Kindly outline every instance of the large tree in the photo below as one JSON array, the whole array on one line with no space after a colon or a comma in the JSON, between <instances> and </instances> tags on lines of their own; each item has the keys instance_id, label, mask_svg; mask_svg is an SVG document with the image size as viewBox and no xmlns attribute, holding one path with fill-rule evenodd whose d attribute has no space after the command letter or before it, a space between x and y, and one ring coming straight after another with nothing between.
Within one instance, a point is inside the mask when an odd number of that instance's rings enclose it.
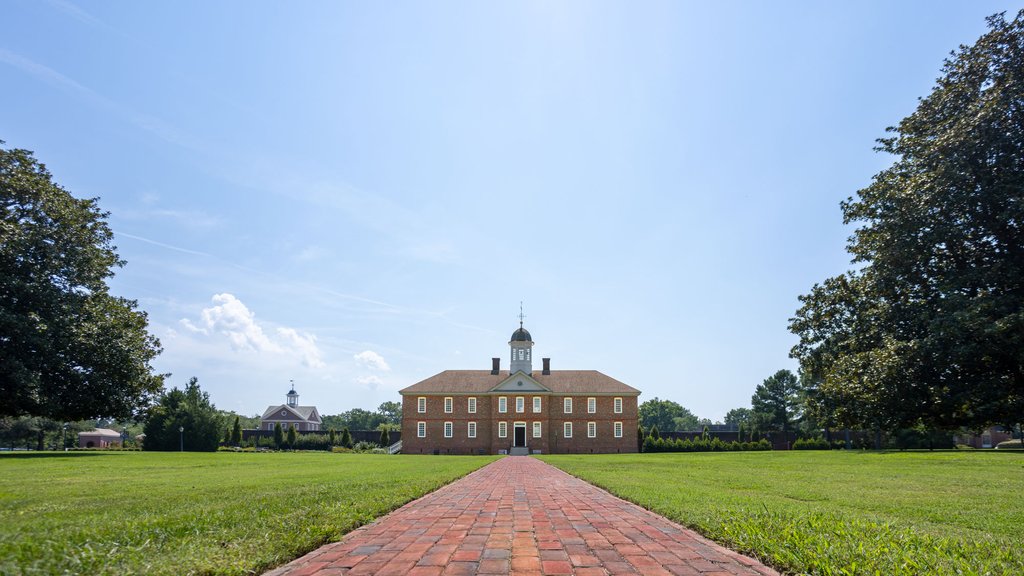
<instances>
[{"instance_id":1,"label":"large tree","mask_svg":"<svg viewBox=\"0 0 1024 576\"><path fill-rule=\"evenodd\" d=\"M123 263L114 250L112 232L96 199L78 199L52 181L51 174L27 150L0 148L0 416L34 415L65 421L102 417L128 418L138 413L161 390L163 377L153 373L150 363L160 351L159 341L147 332L147 318L134 301L110 295L106 282Z\"/></svg>"},{"instance_id":2,"label":"large tree","mask_svg":"<svg viewBox=\"0 0 1024 576\"><path fill-rule=\"evenodd\" d=\"M974 428L1019 422L1024 414L1024 25L1023 10L1010 22L1001 14L988 18L989 31L971 46L962 46L946 60L932 93L919 101L917 109L879 140L879 150L896 158L892 166L875 176L871 184L841 205L845 222L858 225L847 247L859 269L814 286L789 326L801 339L791 352L817 386L811 402L842 424L892 429L920 424L943 428L964 426Z\"/></svg>"},{"instance_id":3,"label":"large tree","mask_svg":"<svg viewBox=\"0 0 1024 576\"><path fill-rule=\"evenodd\" d=\"M143 445L145 450L164 451L176 451L180 449L191 451L213 451L217 449L222 428L222 419L215 407L210 401L208 393L201 391L197 379L193 376L182 391L175 387L161 395L157 403L149 409L144 429L145 437Z\"/></svg>"},{"instance_id":4,"label":"large tree","mask_svg":"<svg viewBox=\"0 0 1024 576\"><path fill-rule=\"evenodd\" d=\"M781 431L787 433L792 430L795 423L800 419L802 412L803 398L802 389L799 378L789 370L782 369L763 381L756 389L751 401L752 407L753 419L758 426L764 429Z\"/></svg>"},{"instance_id":5,"label":"large tree","mask_svg":"<svg viewBox=\"0 0 1024 576\"><path fill-rule=\"evenodd\" d=\"M696 430L699 425L699 419L690 411L676 402L668 400L661 400L656 397L640 404L638 411L640 423L646 431L650 431L652 427L657 426L658 430L662 432L681 430Z\"/></svg>"}]
</instances>

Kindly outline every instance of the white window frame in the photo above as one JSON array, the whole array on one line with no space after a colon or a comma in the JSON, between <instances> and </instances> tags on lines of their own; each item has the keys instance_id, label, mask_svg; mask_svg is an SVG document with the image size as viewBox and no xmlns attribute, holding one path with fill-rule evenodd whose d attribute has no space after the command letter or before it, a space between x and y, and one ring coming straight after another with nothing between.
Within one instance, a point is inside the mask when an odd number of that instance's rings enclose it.
<instances>
[{"instance_id":1,"label":"white window frame","mask_svg":"<svg viewBox=\"0 0 1024 576\"><path fill-rule=\"evenodd\" d=\"M469 397L467 400L467 413L477 413L477 397Z\"/></svg>"},{"instance_id":2,"label":"white window frame","mask_svg":"<svg viewBox=\"0 0 1024 576\"><path fill-rule=\"evenodd\" d=\"M623 399L620 397L615 397L613 400L613 412L620 415L623 411Z\"/></svg>"},{"instance_id":3,"label":"white window frame","mask_svg":"<svg viewBox=\"0 0 1024 576\"><path fill-rule=\"evenodd\" d=\"M474 421L469 421L467 424L467 438L476 438L477 434L477 423Z\"/></svg>"},{"instance_id":4,"label":"white window frame","mask_svg":"<svg viewBox=\"0 0 1024 576\"><path fill-rule=\"evenodd\" d=\"M532 438L541 438L542 430L541 422L532 422Z\"/></svg>"},{"instance_id":5,"label":"white window frame","mask_svg":"<svg viewBox=\"0 0 1024 576\"><path fill-rule=\"evenodd\" d=\"M507 397L501 395L498 399L498 413L507 413Z\"/></svg>"},{"instance_id":6,"label":"white window frame","mask_svg":"<svg viewBox=\"0 0 1024 576\"><path fill-rule=\"evenodd\" d=\"M447 420L444 424L444 438L453 438L453 422Z\"/></svg>"},{"instance_id":7,"label":"white window frame","mask_svg":"<svg viewBox=\"0 0 1024 576\"><path fill-rule=\"evenodd\" d=\"M623 438L623 424L620 420L613 423L613 436L616 438Z\"/></svg>"},{"instance_id":8,"label":"white window frame","mask_svg":"<svg viewBox=\"0 0 1024 576\"><path fill-rule=\"evenodd\" d=\"M507 422L502 421L498 423L498 438L507 438Z\"/></svg>"},{"instance_id":9,"label":"white window frame","mask_svg":"<svg viewBox=\"0 0 1024 576\"><path fill-rule=\"evenodd\" d=\"M597 438L597 429L596 422L592 421L587 423L587 434L588 438Z\"/></svg>"},{"instance_id":10,"label":"white window frame","mask_svg":"<svg viewBox=\"0 0 1024 576\"><path fill-rule=\"evenodd\" d=\"M515 407L516 413L525 413L525 397L520 396L515 398Z\"/></svg>"},{"instance_id":11,"label":"white window frame","mask_svg":"<svg viewBox=\"0 0 1024 576\"><path fill-rule=\"evenodd\" d=\"M571 414L573 409L573 403L571 397L565 397L563 400L563 412L566 414Z\"/></svg>"},{"instance_id":12,"label":"white window frame","mask_svg":"<svg viewBox=\"0 0 1024 576\"><path fill-rule=\"evenodd\" d=\"M532 400L532 409L533 413L540 413L542 409L542 400L540 396L535 396Z\"/></svg>"},{"instance_id":13,"label":"white window frame","mask_svg":"<svg viewBox=\"0 0 1024 576\"><path fill-rule=\"evenodd\" d=\"M597 401L596 397L587 397L587 413L592 414L596 413L596 407Z\"/></svg>"},{"instance_id":14,"label":"white window frame","mask_svg":"<svg viewBox=\"0 0 1024 576\"><path fill-rule=\"evenodd\" d=\"M444 413L453 413L453 397L444 397Z\"/></svg>"},{"instance_id":15,"label":"white window frame","mask_svg":"<svg viewBox=\"0 0 1024 576\"><path fill-rule=\"evenodd\" d=\"M563 422L563 438L572 438L573 434L572 426L572 422Z\"/></svg>"},{"instance_id":16,"label":"white window frame","mask_svg":"<svg viewBox=\"0 0 1024 576\"><path fill-rule=\"evenodd\" d=\"M427 401L426 397L417 397L417 413L426 413L426 405Z\"/></svg>"},{"instance_id":17,"label":"white window frame","mask_svg":"<svg viewBox=\"0 0 1024 576\"><path fill-rule=\"evenodd\" d=\"M420 420L417 424L417 438L426 438L426 422Z\"/></svg>"}]
</instances>

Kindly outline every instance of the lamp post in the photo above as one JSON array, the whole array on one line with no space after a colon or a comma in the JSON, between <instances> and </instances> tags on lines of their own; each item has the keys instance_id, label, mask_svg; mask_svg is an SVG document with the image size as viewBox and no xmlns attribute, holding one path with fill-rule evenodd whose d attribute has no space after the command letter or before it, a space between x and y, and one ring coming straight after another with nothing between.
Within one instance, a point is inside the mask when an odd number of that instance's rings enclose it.
<instances>
[{"instance_id":1,"label":"lamp post","mask_svg":"<svg viewBox=\"0 0 1024 576\"><path fill-rule=\"evenodd\" d=\"M66 437L67 431L69 427L68 423L64 423L62 429L63 427L62 440L62 447L64 451L67 451Z\"/></svg>"},{"instance_id":2,"label":"lamp post","mask_svg":"<svg viewBox=\"0 0 1024 576\"><path fill-rule=\"evenodd\" d=\"M184 427L180 425L179 429L180 437L180 451L183 452L183 435Z\"/></svg>"}]
</instances>

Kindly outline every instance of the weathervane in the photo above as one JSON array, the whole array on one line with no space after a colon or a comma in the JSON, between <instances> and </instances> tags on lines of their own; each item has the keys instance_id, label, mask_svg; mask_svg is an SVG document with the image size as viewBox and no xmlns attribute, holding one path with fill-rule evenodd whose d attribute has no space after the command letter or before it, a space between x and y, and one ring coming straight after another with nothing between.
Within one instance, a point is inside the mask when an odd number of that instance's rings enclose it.
<instances>
[{"instance_id":1,"label":"weathervane","mask_svg":"<svg viewBox=\"0 0 1024 576\"><path fill-rule=\"evenodd\" d=\"M520 327L523 328L523 321L526 316L523 312L523 304L521 300L520 305L520 315L519 313L518 317L520 320Z\"/></svg>"}]
</instances>

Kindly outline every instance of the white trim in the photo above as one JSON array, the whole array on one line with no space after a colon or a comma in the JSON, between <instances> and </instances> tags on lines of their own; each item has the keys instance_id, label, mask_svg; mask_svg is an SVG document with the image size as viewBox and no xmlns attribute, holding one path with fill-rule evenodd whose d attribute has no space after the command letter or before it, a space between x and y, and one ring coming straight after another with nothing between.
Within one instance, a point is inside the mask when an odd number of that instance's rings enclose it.
<instances>
[{"instance_id":1,"label":"white trim","mask_svg":"<svg viewBox=\"0 0 1024 576\"><path fill-rule=\"evenodd\" d=\"M447 421L443 424L444 434L444 438L453 438L453 422Z\"/></svg>"},{"instance_id":2,"label":"white trim","mask_svg":"<svg viewBox=\"0 0 1024 576\"><path fill-rule=\"evenodd\" d=\"M573 410L573 402L571 397L565 397L563 400L563 412L566 414L571 414Z\"/></svg>"},{"instance_id":3,"label":"white trim","mask_svg":"<svg viewBox=\"0 0 1024 576\"><path fill-rule=\"evenodd\" d=\"M507 438L507 422L503 421L498 422L498 438Z\"/></svg>"},{"instance_id":4,"label":"white trim","mask_svg":"<svg viewBox=\"0 0 1024 576\"><path fill-rule=\"evenodd\" d=\"M426 422L420 420L417 424L417 438L426 438Z\"/></svg>"},{"instance_id":5,"label":"white trim","mask_svg":"<svg viewBox=\"0 0 1024 576\"><path fill-rule=\"evenodd\" d=\"M469 421L467 424L467 438L476 438L477 434L477 423L474 421Z\"/></svg>"},{"instance_id":6,"label":"white trim","mask_svg":"<svg viewBox=\"0 0 1024 576\"><path fill-rule=\"evenodd\" d=\"M597 438L597 429L596 422L591 421L587 423L587 438Z\"/></svg>"},{"instance_id":7,"label":"white trim","mask_svg":"<svg viewBox=\"0 0 1024 576\"><path fill-rule=\"evenodd\" d=\"M619 421L613 422L613 436L616 438L623 438L623 423Z\"/></svg>"},{"instance_id":8,"label":"white trim","mask_svg":"<svg viewBox=\"0 0 1024 576\"><path fill-rule=\"evenodd\" d=\"M507 402L507 396L498 396L498 413L507 413L508 409Z\"/></svg>"},{"instance_id":9,"label":"white trim","mask_svg":"<svg viewBox=\"0 0 1024 576\"><path fill-rule=\"evenodd\" d=\"M534 396L532 399L532 409L533 413L540 413L542 410L542 399L538 396Z\"/></svg>"},{"instance_id":10,"label":"white trim","mask_svg":"<svg viewBox=\"0 0 1024 576\"><path fill-rule=\"evenodd\" d=\"M620 415L623 411L623 401L622 397L613 397L613 412Z\"/></svg>"},{"instance_id":11,"label":"white trim","mask_svg":"<svg viewBox=\"0 0 1024 576\"><path fill-rule=\"evenodd\" d=\"M532 422L532 438L541 438L542 432L542 422Z\"/></svg>"},{"instance_id":12,"label":"white trim","mask_svg":"<svg viewBox=\"0 0 1024 576\"><path fill-rule=\"evenodd\" d=\"M515 409L516 413L525 413L525 397L517 396L515 399Z\"/></svg>"},{"instance_id":13,"label":"white trim","mask_svg":"<svg viewBox=\"0 0 1024 576\"><path fill-rule=\"evenodd\" d=\"M573 434L572 426L572 422L563 422L563 438L572 438Z\"/></svg>"},{"instance_id":14,"label":"white trim","mask_svg":"<svg viewBox=\"0 0 1024 576\"><path fill-rule=\"evenodd\" d=\"M421 396L417 398L417 413L426 413L426 397Z\"/></svg>"},{"instance_id":15,"label":"white trim","mask_svg":"<svg viewBox=\"0 0 1024 576\"><path fill-rule=\"evenodd\" d=\"M453 413L453 397L444 397L444 413Z\"/></svg>"},{"instance_id":16,"label":"white trim","mask_svg":"<svg viewBox=\"0 0 1024 576\"><path fill-rule=\"evenodd\" d=\"M477 399L475 396L467 398L467 413L477 413Z\"/></svg>"},{"instance_id":17,"label":"white trim","mask_svg":"<svg viewBox=\"0 0 1024 576\"><path fill-rule=\"evenodd\" d=\"M587 397L587 413L592 414L596 413L596 397Z\"/></svg>"}]
</instances>

